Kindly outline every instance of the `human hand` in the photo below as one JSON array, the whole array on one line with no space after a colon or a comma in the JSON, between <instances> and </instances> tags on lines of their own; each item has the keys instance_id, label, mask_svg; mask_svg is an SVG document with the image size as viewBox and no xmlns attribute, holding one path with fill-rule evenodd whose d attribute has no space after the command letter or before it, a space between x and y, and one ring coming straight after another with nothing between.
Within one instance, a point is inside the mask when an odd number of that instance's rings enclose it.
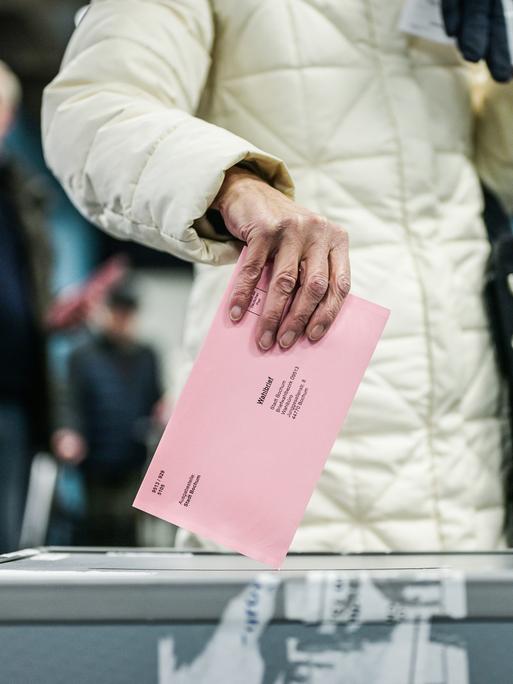
<instances>
[{"instance_id":1,"label":"human hand","mask_svg":"<svg viewBox=\"0 0 513 684\"><path fill-rule=\"evenodd\" d=\"M86 443L82 436L77 432L71 429L66 428L62 428L57 430L52 434L51 441L52 450L55 455L60 461L73 465L78 465L85 459L87 452L87 448Z\"/></svg>"},{"instance_id":2,"label":"human hand","mask_svg":"<svg viewBox=\"0 0 513 684\"><path fill-rule=\"evenodd\" d=\"M442 0L442 12L447 35L456 38L458 46L464 58L471 62L479 62L482 58L486 60L492 77L499 82L506 82L511 80L513 76L511 53L509 48L504 10L502 0Z\"/></svg>"},{"instance_id":3,"label":"human hand","mask_svg":"<svg viewBox=\"0 0 513 684\"><path fill-rule=\"evenodd\" d=\"M337 316L350 289L350 270L348 252L348 236L343 228L298 205L251 172L237 166L227 172L222 188L212 206L222 214L226 227L234 236L247 243L247 255L245 263L236 281L230 301L230 316L235 323L242 318L250 303L252 295L267 261L273 259L272 277L265 305L257 326L257 341L261 349L265 351L271 348L277 339L282 349L290 348L305 332L311 341L317 341L323 337ZM292 300L288 313L282 317L291 296Z\"/></svg>"}]
</instances>

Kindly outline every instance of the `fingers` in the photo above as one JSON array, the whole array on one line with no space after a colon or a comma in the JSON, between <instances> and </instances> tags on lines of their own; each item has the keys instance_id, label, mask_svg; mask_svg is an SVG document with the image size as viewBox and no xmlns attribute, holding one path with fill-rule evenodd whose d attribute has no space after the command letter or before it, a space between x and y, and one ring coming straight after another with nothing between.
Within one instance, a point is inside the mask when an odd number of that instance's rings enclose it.
<instances>
[{"instance_id":1,"label":"fingers","mask_svg":"<svg viewBox=\"0 0 513 684\"><path fill-rule=\"evenodd\" d=\"M273 258L273 269L268 293L256 327L256 339L261 350L266 351L272 348L277 340L282 349L289 349L307 332L309 339L315 341L321 339L328 330L338 314L350 287L350 276L347 233L322 217L303 211L276 225L253 231L257 235L248 243L246 259L236 279L229 305L231 319L235 322L241 319L249 307L267 261Z\"/></svg>"},{"instance_id":2,"label":"fingers","mask_svg":"<svg viewBox=\"0 0 513 684\"><path fill-rule=\"evenodd\" d=\"M510 49L508 45L508 41L505 17L501 0L494 0L491 17L490 36L488 51L486 59L492 77L498 82L507 82L511 80L513 76L513 69Z\"/></svg>"},{"instance_id":3,"label":"fingers","mask_svg":"<svg viewBox=\"0 0 513 684\"><path fill-rule=\"evenodd\" d=\"M275 256L272 275L263 311L260 318L257 329L257 339L260 347L265 351L272 347L276 338L276 333L280 325L284 311L296 286L298 275L298 264L301 257L299 247L290 241L284 240Z\"/></svg>"},{"instance_id":4,"label":"fingers","mask_svg":"<svg viewBox=\"0 0 513 684\"><path fill-rule=\"evenodd\" d=\"M442 14L446 31L449 36L454 37L458 34L460 28L461 18L461 0L442 0Z\"/></svg>"},{"instance_id":5,"label":"fingers","mask_svg":"<svg viewBox=\"0 0 513 684\"><path fill-rule=\"evenodd\" d=\"M308 255L304 261L300 286L297 291L289 311L280 327L277 338L280 345L283 349L288 349L302 336L314 312L327 293L329 285L329 267L327 250L323 247L318 247Z\"/></svg>"},{"instance_id":6,"label":"fingers","mask_svg":"<svg viewBox=\"0 0 513 684\"><path fill-rule=\"evenodd\" d=\"M309 339L314 342L322 338L326 333L335 320L350 290L351 282L347 238L342 245L332 250L329 255L329 259L330 277L328 290L323 300L319 305L312 316L307 327L306 333Z\"/></svg>"},{"instance_id":7,"label":"fingers","mask_svg":"<svg viewBox=\"0 0 513 684\"><path fill-rule=\"evenodd\" d=\"M262 271L268 258L269 250L270 246L264 240L254 240L249 244L245 262L235 282L229 305L230 317L233 322L241 320L251 302L252 296L262 274Z\"/></svg>"}]
</instances>

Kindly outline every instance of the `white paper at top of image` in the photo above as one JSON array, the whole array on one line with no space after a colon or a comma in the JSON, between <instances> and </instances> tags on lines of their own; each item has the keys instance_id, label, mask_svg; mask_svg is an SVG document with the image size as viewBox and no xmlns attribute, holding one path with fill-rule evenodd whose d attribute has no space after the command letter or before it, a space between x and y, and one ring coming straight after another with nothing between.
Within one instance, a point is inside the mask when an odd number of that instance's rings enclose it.
<instances>
[{"instance_id":1,"label":"white paper at top of image","mask_svg":"<svg viewBox=\"0 0 513 684\"><path fill-rule=\"evenodd\" d=\"M446 34L442 17L441 0L407 0L402 13L399 27L402 32L416 36L439 43L448 44L455 42Z\"/></svg>"},{"instance_id":2,"label":"white paper at top of image","mask_svg":"<svg viewBox=\"0 0 513 684\"><path fill-rule=\"evenodd\" d=\"M447 36L442 17L441 0L406 0L405 5L400 20L399 28L402 32L441 44L448 44L455 43L453 39ZM513 65L513 0L502 0L506 22L506 26L512 61Z\"/></svg>"}]
</instances>

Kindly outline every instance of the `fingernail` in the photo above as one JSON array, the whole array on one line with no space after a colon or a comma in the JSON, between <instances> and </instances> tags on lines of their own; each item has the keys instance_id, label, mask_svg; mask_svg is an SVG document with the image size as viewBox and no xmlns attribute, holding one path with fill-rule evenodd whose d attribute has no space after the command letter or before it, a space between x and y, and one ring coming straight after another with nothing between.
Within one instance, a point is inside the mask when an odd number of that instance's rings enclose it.
<instances>
[{"instance_id":1,"label":"fingernail","mask_svg":"<svg viewBox=\"0 0 513 684\"><path fill-rule=\"evenodd\" d=\"M323 334L325 330L325 326L319 324L314 327L310 335L310 339L314 341L318 340Z\"/></svg>"},{"instance_id":2,"label":"fingernail","mask_svg":"<svg viewBox=\"0 0 513 684\"><path fill-rule=\"evenodd\" d=\"M296 338L296 333L293 331L288 331L281 337L280 341L280 345L285 348L290 347L294 342Z\"/></svg>"},{"instance_id":3,"label":"fingernail","mask_svg":"<svg viewBox=\"0 0 513 684\"><path fill-rule=\"evenodd\" d=\"M239 321L242 315L242 311L241 307L237 306L233 306L235 307L232 307L230 313L230 317L232 321Z\"/></svg>"},{"instance_id":4,"label":"fingernail","mask_svg":"<svg viewBox=\"0 0 513 684\"><path fill-rule=\"evenodd\" d=\"M262 336L260 339L260 346L265 350L269 349L272 346L273 342L273 333L270 331L266 331Z\"/></svg>"}]
</instances>

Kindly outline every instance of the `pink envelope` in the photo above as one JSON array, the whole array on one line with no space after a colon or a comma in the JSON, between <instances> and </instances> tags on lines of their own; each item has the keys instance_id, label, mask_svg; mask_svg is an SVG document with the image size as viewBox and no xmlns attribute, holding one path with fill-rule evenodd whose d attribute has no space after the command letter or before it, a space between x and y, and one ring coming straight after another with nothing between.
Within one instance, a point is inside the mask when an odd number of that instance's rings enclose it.
<instances>
[{"instance_id":1,"label":"pink envelope","mask_svg":"<svg viewBox=\"0 0 513 684\"><path fill-rule=\"evenodd\" d=\"M276 568L281 566L308 502L388 318L389 310L352 295L348 296L336 321L324 339L314 344L303 338L291 350L283 351L277 347L265 354L258 349L255 339L255 328L265 300L270 274L268 266L255 292L250 309L239 324L234 324L229 320L228 302L234 279L245 258L244 250L207 337L135 499L135 507Z\"/></svg>"}]
</instances>

